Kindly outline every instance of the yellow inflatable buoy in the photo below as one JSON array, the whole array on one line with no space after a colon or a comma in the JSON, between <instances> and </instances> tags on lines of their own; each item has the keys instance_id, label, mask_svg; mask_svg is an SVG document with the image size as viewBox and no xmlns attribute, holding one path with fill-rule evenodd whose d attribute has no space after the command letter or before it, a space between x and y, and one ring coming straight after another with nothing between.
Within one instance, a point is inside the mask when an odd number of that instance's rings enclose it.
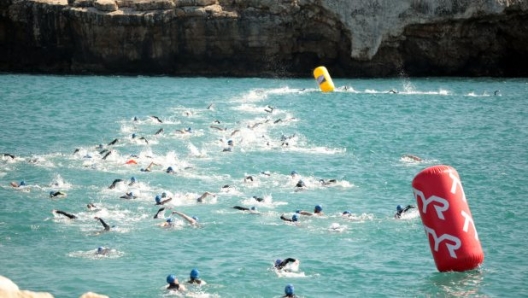
<instances>
[{"instance_id":1,"label":"yellow inflatable buoy","mask_svg":"<svg viewBox=\"0 0 528 298\"><path fill-rule=\"evenodd\" d=\"M316 68L315 68L313 72L314 77L318 84L322 92L333 92L335 88L334 84L330 75L325 66L320 66Z\"/></svg>"}]
</instances>

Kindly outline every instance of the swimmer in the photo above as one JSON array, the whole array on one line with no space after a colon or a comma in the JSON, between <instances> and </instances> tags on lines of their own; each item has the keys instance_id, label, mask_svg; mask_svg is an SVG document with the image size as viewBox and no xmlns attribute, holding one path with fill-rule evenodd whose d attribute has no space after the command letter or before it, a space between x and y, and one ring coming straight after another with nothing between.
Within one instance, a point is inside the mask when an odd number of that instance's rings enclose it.
<instances>
[{"instance_id":1,"label":"swimmer","mask_svg":"<svg viewBox=\"0 0 528 298\"><path fill-rule=\"evenodd\" d=\"M268 113L272 113L274 111L274 107L267 105L265 109L263 110Z\"/></svg>"},{"instance_id":2,"label":"swimmer","mask_svg":"<svg viewBox=\"0 0 528 298\"><path fill-rule=\"evenodd\" d=\"M402 215L409 210L416 207L415 206L409 205L408 205L404 208L400 205L399 204L396 208L397 211L396 212L394 216L396 218L401 218Z\"/></svg>"},{"instance_id":3,"label":"swimmer","mask_svg":"<svg viewBox=\"0 0 528 298\"><path fill-rule=\"evenodd\" d=\"M262 171L261 174L269 177L270 175L271 177L271 173L268 171Z\"/></svg>"},{"instance_id":4,"label":"swimmer","mask_svg":"<svg viewBox=\"0 0 528 298\"><path fill-rule=\"evenodd\" d=\"M392 89L387 93L396 94L399 92L396 90Z\"/></svg>"},{"instance_id":5,"label":"swimmer","mask_svg":"<svg viewBox=\"0 0 528 298\"><path fill-rule=\"evenodd\" d=\"M204 192L201 196L196 199L198 203L202 203L206 197L212 195L214 197L215 195L211 193L206 191L207 192Z\"/></svg>"},{"instance_id":6,"label":"swimmer","mask_svg":"<svg viewBox=\"0 0 528 298\"><path fill-rule=\"evenodd\" d=\"M10 185L15 188L18 188L26 186L26 182L23 180L18 183L16 182L11 182Z\"/></svg>"},{"instance_id":7,"label":"swimmer","mask_svg":"<svg viewBox=\"0 0 528 298\"><path fill-rule=\"evenodd\" d=\"M108 255L106 254L110 253L111 249L109 248L102 247L98 247L97 252L96 250L96 255Z\"/></svg>"},{"instance_id":8,"label":"swimmer","mask_svg":"<svg viewBox=\"0 0 528 298\"><path fill-rule=\"evenodd\" d=\"M153 135L157 135L161 134L164 130L165 129L161 128Z\"/></svg>"},{"instance_id":9,"label":"swimmer","mask_svg":"<svg viewBox=\"0 0 528 298\"><path fill-rule=\"evenodd\" d=\"M161 201L162 197L158 195L156 195L155 200L156 204L154 205L164 205L164 204L169 202L173 199L172 198L164 199L166 200L162 200Z\"/></svg>"},{"instance_id":10,"label":"swimmer","mask_svg":"<svg viewBox=\"0 0 528 298\"><path fill-rule=\"evenodd\" d=\"M49 195L51 197L49 198L58 197L65 197L66 195L66 193L59 191L50 191Z\"/></svg>"},{"instance_id":11,"label":"swimmer","mask_svg":"<svg viewBox=\"0 0 528 298\"><path fill-rule=\"evenodd\" d=\"M227 144L228 146L228 147L223 149L223 152L231 152L233 147L234 147L234 145L233 140L228 140Z\"/></svg>"},{"instance_id":12,"label":"swimmer","mask_svg":"<svg viewBox=\"0 0 528 298\"><path fill-rule=\"evenodd\" d=\"M234 206L233 208L238 210L245 211L249 211L251 213L258 213L257 208L253 206L250 208L239 206Z\"/></svg>"},{"instance_id":13,"label":"swimmer","mask_svg":"<svg viewBox=\"0 0 528 298\"><path fill-rule=\"evenodd\" d=\"M500 96L501 94L500 95L500 90L495 90L494 92L494 96Z\"/></svg>"},{"instance_id":14,"label":"swimmer","mask_svg":"<svg viewBox=\"0 0 528 298\"><path fill-rule=\"evenodd\" d=\"M177 133L183 134L187 134L192 133L192 131L191 127L186 128L188 129L182 129L174 131Z\"/></svg>"},{"instance_id":15,"label":"swimmer","mask_svg":"<svg viewBox=\"0 0 528 298\"><path fill-rule=\"evenodd\" d=\"M412 159L412 160L420 162L424 160L419 157L414 155L406 154L402 156L402 158L405 158Z\"/></svg>"},{"instance_id":16,"label":"swimmer","mask_svg":"<svg viewBox=\"0 0 528 298\"><path fill-rule=\"evenodd\" d=\"M155 219L163 217L164 216L160 216L160 213L164 211L165 211L166 208L163 207L159 209L156 213L153 218ZM165 213L161 214L162 215Z\"/></svg>"},{"instance_id":17,"label":"swimmer","mask_svg":"<svg viewBox=\"0 0 528 298\"><path fill-rule=\"evenodd\" d=\"M199 275L200 275L199 271L196 269L192 269L190 273L190 279L186 282L192 284L196 284L200 285L201 284L205 284L205 282L203 280L199 279Z\"/></svg>"},{"instance_id":18,"label":"swimmer","mask_svg":"<svg viewBox=\"0 0 528 298\"><path fill-rule=\"evenodd\" d=\"M283 298L296 297L296 295L294 293L294 286L292 284L288 284L285 288L284 290L285 294L283 297Z\"/></svg>"},{"instance_id":19,"label":"swimmer","mask_svg":"<svg viewBox=\"0 0 528 298\"><path fill-rule=\"evenodd\" d=\"M156 116L149 116L152 118L156 120L157 122L162 123L164 122L158 117Z\"/></svg>"},{"instance_id":20,"label":"swimmer","mask_svg":"<svg viewBox=\"0 0 528 298\"><path fill-rule=\"evenodd\" d=\"M166 280L169 285L167 287L168 291L169 290L186 291L185 285L179 284L178 279L173 275L171 274L167 276Z\"/></svg>"},{"instance_id":21,"label":"swimmer","mask_svg":"<svg viewBox=\"0 0 528 298\"><path fill-rule=\"evenodd\" d=\"M213 103L209 104L210 105L206 108L209 110L214 109L214 104Z\"/></svg>"},{"instance_id":22,"label":"swimmer","mask_svg":"<svg viewBox=\"0 0 528 298\"><path fill-rule=\"evenodd\" d=\"M298 222L299 218L299 215L297 214L293 214L291 219L285 217L283 213L280 217L281 220L291 222Z\"/></svg>"},{"instance_id":23,"label":"swimmer","mask_svg":"<svg viewBox=\"0 0 528 298\"><path fill-rule=\"evenodd\" d=\"M257 201L258 202L260 202L264 201L264 198L256 197L258 196L255 196L251 197Z\"/></svg>"},{"instance_id":24,"label":"swimmer","mask_svg":"<svg viewBox=\"0 0 528 298\"><path fill-rule=\"evenodd\" d=\"M106 160L106 158L114 151L111 150L107 152L102 159L105 160Z\"/></svg>"},{"instance_id":25,"label":"swimmer","mask_svg":"<svg viewBox=\"0 0 528 298\"><path fill-rule=\"evenodd\" d=\"M96 207L93 203L89 203L88 205L87 203L87 208L91 211L97 211L100 209Z\"/></svg>"},{"instance_id":26,"label":"swimmer","mask_svg":"<svg viewBox=\"0 0 528 298\"><path fill-rule=\"evenodd\" d=\"M211 128L221 131L225 131L228 129L224 128L220 127L221 126L214 125L210 125L210 129Z\"/></svg>"},{"instance_id":27,"label":"swimmer","mask_svg":"<svg viewBox=\"0 0 528 298\"><path fill-rule=\"evenodd\" d=\"M97 217L94 217L94 219L99 220L103 226L105 231L110 231L111 227L101 218Z\"/></svg>"},{"instance_id":28,"label":"swimmer","mask_svg":"<svg viewBox=\"0 0 528 298\"><path fill-rule=\"evenodd\" d=\"M235 135L235 134L240 132L240 130L239 129L235 129L230 135L231 137Z\"/></svg>"},{"instance_id":29,"label":"swimmer","mask_svg":"<svg viewBox=\"0 0 528 298\"><path fill-rule=\"evenodd\" d=\"M298 177L298 173L295 171L291 171L290 176L293 178Z\"/></svg>"},{"instance_id":30,"label":"swimmer","mask_svg":"<svg viewBox=\"0 0 528 298\"><path fill-rule=\"evenodd\" d=\"M173 211L172 214L176 214L178 215L187 221L190 225L194 226L198 225L198 217L194 216L191 217L183 213L177 211Z\"/></svg>"},{"instance_id":31,"label":"swimmer","mask_svg":"<svg viewBox=\"0 0 528 298\"><path fill-rule=\"evenodd\" d=\"M166 169L166 173L171 174L175 174L176 172L177 171L173 171L175 170L170 166Z\"/></svg>"},{"instance_id":32,"label":"swimmer","mask_svg":"<svg viewBox=\"0 0 528 298\"><path fill-rule=\"evenodd\" d=\"M160 226L162 227L169 228L174 226L172 218L171 219L170 217L166 219L165 222L163 222Z\"/></svg>"},{"instance_id":33,"label":"swimmer","mask_svg":"<svg viewBox=\"0 0 528 298\"><path fill-rule=\"evenodd\" d=\"M145 168L140 169L140 171L145 172L151 172L152 169L151 169L153 165L157 165L153 162L152 162Z\"/></svg>"},{"instance_id":34,"label":"swimmer","mask_svg":"<svg viewBox=\"0 0 528 298\"><path fill-rule=\"evenodd\" d=\"M335 179L331 179L327 181L323 180L325 179L320 179L319 182L323 185L325 186L337 183L337 180Z\"/></svg>"},{"instance_id":35,"label":"swimmer","mask_svg":"<svg viewBox=\"0 0 528 298\"><path fill-rule=\"evenodd\" d=\"M352 215L351 211L347 210L346 210L342 212L341 216L344 217L351 217Z\"/></svg>"},{"instance_id":36,"label":"swimmer","mask_svg":"<svg viewBox=\"0 0 528 298\"><path fill-rule=\"evenodd\" d=\"M289 263L299 263L299 261L293 258L288 258L283 260L279 259L276 260L274 266L276 269L281 270Z\"/></svg>"},{"instance_id":37,"label":"swimmer","mask_svg":"<svg viewBox=\"0 0 528 298\"><path fill-rule=\"evenodd\" d=\"M303 180L299 180L295 186L295 187L300 188L306 187L306 185Z\"/></svg>"},{"instance_id":38,"label":"swimmer","mask_svg":"<svg viewBox=\"0 0 528 298\"><path fill-rule=\"evenodd\" d=\"M115 179L112 183L108 188L110 189L114 189L115 188L117 183L122 182L124 181L121 179Z\"/></svg>"},{"instance_id":39,"label":"swimmer","mask_svg":"<svg viewBox=\"0 0 528 298\"><path fill-rule=\"evenodd\" d=\"M253 182L254 180L255 179L251 176L247 176L244 178L244 182L250 182L248 181Z\"/></svg>"},{"instance_id":40,"label":"swimmer","mask_svg":"<svg viewBox=\"0 0 528 298\"><path fill-rule=\"evenodd\" d=\"M127 185L132 186L137 183L137 181L135 177L131 177L130 180L129 184Z\"/></svg>"},{"instance_id":41,"label":"swimmer","mask_svg":"<svg viewBox=\"0 0 528 298\"><path fill-rule=\"evenodd\" d=\"M117 139L115 139L108 144L110 147L110 145L114 145L120 140L116 138Z\"/></svg>"},{"instance_id":42,"label":"swimmer","mask_svg":"<svg viewBox=\"0 0 528 298\"><path fill-rule=\"evenodd\" d=\"M52 210L52 213L57 214L63 215L69 218L70 219L75 219L78 217L74 215L66 212L65 211L57 210L53 209L55 210Z\"/></svg>"},{"instance_id":43,"label":"swimmer","mask_svg":"<svg viewBox=\"0 0 528 298\"><path fill-rule=\"evenodd\" d=\"M8 153L3 153L2 156L4 157L8 157L12 159L15 159L15 155Z\"/></svg>"},{"instance_id":44,"label":"swimmer","mask_svg":"<svg viewBox=\"0 0 528 298\"><path fill-rule=\"evenodd\" d=\"M136 196L135 196L133 192L129 192L127 193L124 195L119 197L121 198L124 199L135 199L138 197Z\"/></svg>"}]
</instances>

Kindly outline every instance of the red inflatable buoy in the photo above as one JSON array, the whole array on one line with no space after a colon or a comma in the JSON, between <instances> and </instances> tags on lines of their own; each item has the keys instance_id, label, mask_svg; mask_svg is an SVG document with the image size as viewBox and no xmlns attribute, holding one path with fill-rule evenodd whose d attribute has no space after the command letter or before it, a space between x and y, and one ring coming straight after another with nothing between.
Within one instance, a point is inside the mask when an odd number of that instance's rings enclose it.
<instances>
[{"instance_id":1,"label":"red inflatable buoy","mask_svg":"<svg viewBox=\"0 0 528 298\"><path fill-rule=\"evenodd\" d=\"M416 175L412 183L413 191L424 227L437 269L441 272L452 271L465 271L477 268L484 261L484 255L476 229L462 186L459 175L454 168L442 164L425 169Z\"/></svg>"},{"instance_id":2,"label":"red inflatable buoy","mask_svg":"<svg viewBox=\"0 0 528 298\"><path fill-rule=\"evenodd\" d=\"M131 159L127 161L126 164L137 164L137 162L133 159Z\"/></svg>"}]
</instances>

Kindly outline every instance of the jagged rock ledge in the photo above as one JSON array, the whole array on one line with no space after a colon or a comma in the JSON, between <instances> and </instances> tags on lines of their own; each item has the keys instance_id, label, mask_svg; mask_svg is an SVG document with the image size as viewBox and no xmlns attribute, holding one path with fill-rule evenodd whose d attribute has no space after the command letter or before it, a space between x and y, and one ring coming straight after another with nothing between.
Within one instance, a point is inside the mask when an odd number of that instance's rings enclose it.
<instances>
[{"instance_id":1,"label":"jagged rock ledge","mask_svg":"<svg viewBox=\"0 0 528 298\"><path fill-rule=\"evenodd\" d=\"M0 275L0 297L5 298L53 298L52 294L45 292L35 292L27 290L20 290L18 286L12 281L10 279ZM91 292L87 292L80 296L80 298L108 298L108 296L95 293Z\"/></svg>"},{"instance_id":2,"label":"jagged rock ledge","mask_svg":"<svg viewBox=\"0 0 528 298\"><path fill-rule=\"evenodd\" d=\"M0 72L30 72L74 74L92 73L99 74L146 74L224 76L309 76L314 67L324 64L334 77L380 77L405 75L412 76L528 76L528 0L336 0L332 1L314 0L3 0L0 4Z\"/></svg>"}]
</instances>

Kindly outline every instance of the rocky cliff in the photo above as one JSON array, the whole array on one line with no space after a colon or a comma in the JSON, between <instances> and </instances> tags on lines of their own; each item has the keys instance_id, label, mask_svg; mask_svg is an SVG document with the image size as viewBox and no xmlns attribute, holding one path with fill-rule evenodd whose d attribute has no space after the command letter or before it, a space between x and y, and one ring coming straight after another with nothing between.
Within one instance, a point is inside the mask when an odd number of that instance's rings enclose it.
<instances>
[{"instance_id":1,"label":"rocky cliff","mask_svg":"<svg viewBox=\"0 0 528 298\"><path fill-rule=\"evenodd\" d=\"M402 75L420 76L528 76L528 0L238 0L0 0L0 71L17 72L122 74L145 74L231 76L310 76L314 66L325 65L334 77L377 77Z\"/></svg>"}]
</instances>

